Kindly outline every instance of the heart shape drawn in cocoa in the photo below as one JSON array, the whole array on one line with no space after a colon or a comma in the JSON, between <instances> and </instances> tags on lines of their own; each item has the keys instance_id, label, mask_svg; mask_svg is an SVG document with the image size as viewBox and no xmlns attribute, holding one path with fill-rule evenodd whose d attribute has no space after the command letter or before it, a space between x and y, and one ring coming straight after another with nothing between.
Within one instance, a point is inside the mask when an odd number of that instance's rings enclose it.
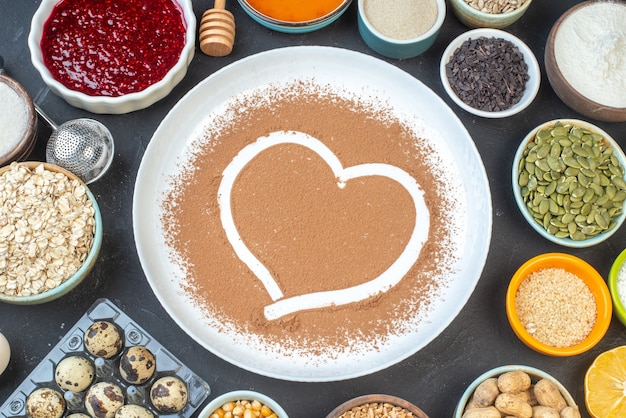
<instances>
[{"instance_id":1,"label":"heart shape drawn in cocoa","mask_svg":"<svg viewBox=\"0 0 626 418\"><path fill-rule=\"evenodd\" d=\"M428 237L430 222L430 215L425 203L423 190L412 176L398 167L382 163L374 163L362 164L344 168L338 158L325 144L305 133L294 131L277 131L260 138L245 147L238 153L224 170L218 192L218 200L221 222L227 237L236 254L261 281L273 302L264 308L264 314L267 320L274 320L297 311L315 309L348 304L367 299L387 291L400 282L417 260L422 248ZM315 292L284 298L282 291L269 271L248 248L243 241L235 224L231 208L231 193L234 182L243 168L260 153L269 148L281 144L297 144L308 148L320 156L333 171L339 188L345 187L346 182L356 178L368 176L384 176L397 182L407 190L412 199L415 209L415 227L404 249L396 260L380 275L364 283L341 289Z\"/></svg>"}]
</instances>

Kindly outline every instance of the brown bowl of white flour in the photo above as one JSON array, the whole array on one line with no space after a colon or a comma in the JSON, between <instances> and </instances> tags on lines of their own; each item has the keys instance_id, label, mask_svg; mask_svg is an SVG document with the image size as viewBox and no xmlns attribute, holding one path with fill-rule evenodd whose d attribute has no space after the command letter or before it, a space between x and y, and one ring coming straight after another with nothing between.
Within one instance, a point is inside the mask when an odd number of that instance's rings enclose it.
<instances>
[{"instance_id":1,"label":"brown bowl of white flour","mask_svg":"<svg viewBox=\"0 0 626 418\"><path fill-rule=\"evenodd\" d=\"M24 88L16 81L0 72L0 166L3 166L11 162L26 159L31 152L36 141L37 121L36 115L33 103L30 97Z\"/></svg>"},{"instance_id":2,"label":"brown bowl of white flour","mask_svg":"<svg viewBox=\"0 0 626 418\"><path fill-rule=\"evenodd\" d=\"M598 120L612 122L626 121L626 37L626 3L614 1L584 1L567 10L555 23L549 34L545 50L545 62L548 79L555 92L566 105L583 115Z\"/></svg>"}]
</instances>

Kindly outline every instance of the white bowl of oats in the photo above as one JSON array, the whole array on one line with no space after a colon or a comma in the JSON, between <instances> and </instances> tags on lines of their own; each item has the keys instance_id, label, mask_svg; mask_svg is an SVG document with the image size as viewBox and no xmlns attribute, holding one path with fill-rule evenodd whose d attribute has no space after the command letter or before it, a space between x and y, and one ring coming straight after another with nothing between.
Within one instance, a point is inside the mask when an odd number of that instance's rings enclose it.
<instances>
[{"instance_id":1,"label":"white bowl of oats","mask_svg":"<svg viewBox=\"0 0 626 418\"><path fill-rule=\"evenodd\" d=\"M83 281L93 267L100 251L102 239L102 223L100 211L94 196L78 177L58 166L40 162L20 162L0 168L0 198L3 202L0 212L0 301L9 303L26 305L39 304L51 301L65 295Z\"/></svg>"}]
</instances>

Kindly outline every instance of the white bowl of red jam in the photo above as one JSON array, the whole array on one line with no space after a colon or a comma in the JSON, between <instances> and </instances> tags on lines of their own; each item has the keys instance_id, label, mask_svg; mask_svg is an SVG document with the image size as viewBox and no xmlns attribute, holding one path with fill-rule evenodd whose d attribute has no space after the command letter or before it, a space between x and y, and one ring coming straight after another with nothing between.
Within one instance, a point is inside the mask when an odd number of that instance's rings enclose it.
<instances>
[{"instance_id":1,"label":"white bowl of red jam","mask_svg":"<svg viewBox=\"0 0 626 418\"><path fill-rule=\"evenodd\" d=\"M28 41L32 63L51 90L66 100L70 105L100 114L124 114L145 108L164 98L184 77L195 52L196 22L191 0L101 0L96 2L89 0L43 0L33 17Z\"/></svg>"}]
</instances>

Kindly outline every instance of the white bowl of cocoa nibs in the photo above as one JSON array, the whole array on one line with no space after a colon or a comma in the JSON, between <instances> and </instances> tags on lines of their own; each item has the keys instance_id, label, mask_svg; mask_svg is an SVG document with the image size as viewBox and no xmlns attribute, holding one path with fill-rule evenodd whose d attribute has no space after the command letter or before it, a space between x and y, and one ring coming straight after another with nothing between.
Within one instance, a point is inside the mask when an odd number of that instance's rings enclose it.
<instances>
[{"instance_id":1,"label":"white bowl of cocoa nibs","mask_svg":"<svg viewBox=\"0 0 626 418\"><path fill-rule=\"evenodd\" d=\"M455 16L465 25L470 28L493 28L502 29L511 25L521 18L526 12L530 6L532 0L450 0L450 6Z\"/></svg>"},{"instance_id":2,"label":"white bowl of cocoa nibs","mask_svg":"<svg viewBox=\"0 0 626 418\"><path fill-rule=\"evenodd\" d=\"M446 92L455 104L471 114L486 118L502 118L512 116L526 109L534 100L539 90L541 76L538 62L533 52L521 39L505 31L489 28L482 28L468 31L460 35L451 42L445 50L440 61L440 78Z\"/></svg>"},{"instance_id":3,"label":"white bowl of cocoa nibs","mask_svg":"<svg viewBox=\"0 0 626 418\"><path fill-rule=\"evenodd\" d=\"M62 168L48 163L30 161L11 164L0 168L0 199L3 203L0 207L0 302L24 305L40 304L57 299L71 291L85 279L94 266L100 251L103 233L101 215L95 197L87 187L77 176Z\"/></svg>"}]
</instances>

